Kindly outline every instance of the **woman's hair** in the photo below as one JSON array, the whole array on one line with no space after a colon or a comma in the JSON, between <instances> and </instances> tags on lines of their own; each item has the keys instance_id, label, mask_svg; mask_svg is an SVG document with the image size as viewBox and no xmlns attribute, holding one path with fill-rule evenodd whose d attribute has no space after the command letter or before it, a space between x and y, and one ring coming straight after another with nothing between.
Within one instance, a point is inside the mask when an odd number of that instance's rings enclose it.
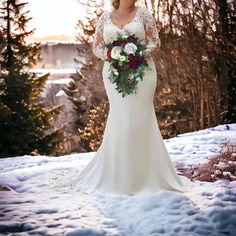
<instances>
[{"instance_id":1,"label":"woman's hair","mask_svg":"<svg viewBox=\"0 0 236 236\"><path fill-rule=\"evenodd\" d=\"M116 9L118 9L119 8L120 0L112 0L112 6Z\"/></svg>"}]
</instances>

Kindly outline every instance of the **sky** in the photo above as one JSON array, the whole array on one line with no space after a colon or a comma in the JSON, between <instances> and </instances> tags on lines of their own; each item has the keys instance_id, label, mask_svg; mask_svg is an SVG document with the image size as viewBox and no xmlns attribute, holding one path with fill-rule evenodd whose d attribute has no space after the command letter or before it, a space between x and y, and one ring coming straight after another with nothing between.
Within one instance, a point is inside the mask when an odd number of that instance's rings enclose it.
<instances>
[{"instance_id":1,"label":"sky","mask_svg":"<svg viewBox=\"0 0 236 236\"><path fill-rule=\"evenodd\" d=\"M33 18L28 25L30 29L36 28L34 35L36 37L44 37L54 35L64 35L75 36L78 31L75 27L78 20L83 18L85 15L85 11L81 5L79 4L77 0L27 0L30 13L27 15Z\"/></svg>"}]
</instances>

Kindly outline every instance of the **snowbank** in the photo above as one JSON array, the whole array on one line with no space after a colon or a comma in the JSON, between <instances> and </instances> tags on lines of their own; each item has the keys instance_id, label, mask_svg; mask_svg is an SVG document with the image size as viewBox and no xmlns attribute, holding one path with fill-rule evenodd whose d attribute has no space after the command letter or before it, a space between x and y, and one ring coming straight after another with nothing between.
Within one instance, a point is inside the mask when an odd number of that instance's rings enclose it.
<instances>
[{"instance_id":1,"label":"snowbank","mask_svg":"<svg viewBox=\"0 0 236 236\"><path fill-rule=\"evenodd\" d=\"M87 153L73 154L59 157L37 156L23 156L0 159L0 185L8 185L14 191L0 191L0 232L9 235L34 235L99 236L107 235L126 236L155 236L159 235L172 236L180 235L185 236L206 235L210 236L235 235L236 229L236 181L221 180L213 183L197 182L193 192L185 193L162 191L155 194L145 194L133 196L101 194L94 195L82 194L69 186L53 188L51 184L57 178L62 178L72 172L79 171L85 166L95 153ZM220 146L227 139L236 142L236 124L230 124L193 132L182 134L168 140L164 140L173 162L188 165L195 165L206 162L209 158L220 150Z\"/></svg>"}]
</instances>

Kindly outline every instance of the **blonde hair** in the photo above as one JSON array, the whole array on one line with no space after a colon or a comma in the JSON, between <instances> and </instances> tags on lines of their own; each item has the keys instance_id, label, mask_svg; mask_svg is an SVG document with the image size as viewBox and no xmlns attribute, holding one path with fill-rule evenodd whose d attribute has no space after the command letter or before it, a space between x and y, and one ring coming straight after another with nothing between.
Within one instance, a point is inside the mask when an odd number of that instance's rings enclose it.
<instances>
[{"instance_id":1,"label":"blonde hair","mask_svg":"<svg viewBox=\"0 0 236 236\"><path fill-rule=\"evenodd\" d=\"M120 0L112 0L112 6L116 9L118 9L120 4Z\"/></svg>"}]
</instances>

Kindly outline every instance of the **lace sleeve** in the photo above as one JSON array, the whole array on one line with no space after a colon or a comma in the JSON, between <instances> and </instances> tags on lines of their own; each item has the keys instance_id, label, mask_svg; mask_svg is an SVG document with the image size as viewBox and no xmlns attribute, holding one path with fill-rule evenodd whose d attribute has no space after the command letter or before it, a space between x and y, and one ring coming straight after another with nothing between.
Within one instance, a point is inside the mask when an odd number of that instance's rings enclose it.
<instances>
[{"instance_id":1,"label":"lace sleeve","mask_svg":"<svg viewBox=\"0 0 236 236\"><path fill-rule=\"evenodd\" d=\"M155 21L148 9L145 7L144 6L143 15L143 20L146 34L147 44L147 49L144 51L144 55L148 55L152 53L155 49L159 49L161 45L161 41L160 40L159 35Z\"/></svg>"},{"instance_id":2,"label":"lace sleeve","mask_svg":"<svg viewBox=\"0 0 236 236\"><path fill-rule=\"evenodd\" d=\"M105 13L103 13L99 18L96 26L95 31L93 43L93 52L95 56L103 60L105 60L107 58L106 55L106 50L103 36L104 20Z\"/></svg>"}]
</instances>

